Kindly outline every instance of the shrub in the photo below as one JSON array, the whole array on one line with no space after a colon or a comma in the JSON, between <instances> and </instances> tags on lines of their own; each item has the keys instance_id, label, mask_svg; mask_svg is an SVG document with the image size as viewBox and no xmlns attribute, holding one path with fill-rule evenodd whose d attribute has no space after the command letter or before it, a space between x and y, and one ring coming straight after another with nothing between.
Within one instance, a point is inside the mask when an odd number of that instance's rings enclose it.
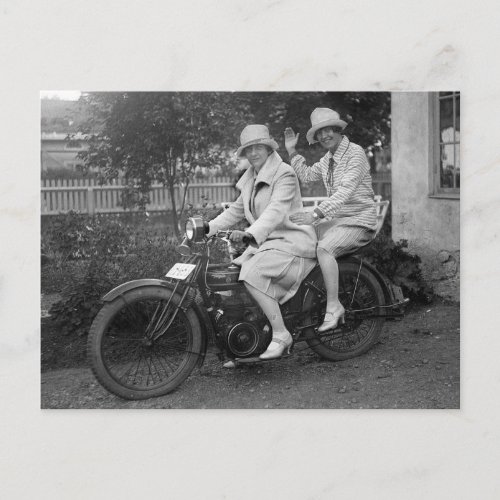
<instances>
[{"instance_id":1,"label":"shrub","mask_svg":"<svg viewBox=\"0 0 500 500\"><path fill-rule=\"evenodd\" d=\"M88 267L84 275L67 284L62 291L62 299L51 307L50 312L53 322L59 327L62 334L76 333L80 335L87 333L91 323L101 306L100 299L105 292L112 288L114 281L112 274L112 266L99 265L103 263L90 262Z\"/></svg>"},{"instance_id":2,"label":"shrub","mask_svg":"<svg viewBox=\"0 0 500 500\"><path fill-rule=\"evenodd\" d=\"M92 217L71 211L66 214L51 217L42 233L42 254L52 257L57 256L63 260L88 258L95 254L111 255L123 252L127 245L127 239L130 233L117 215L99 215Z\"/></svg>"},{"instance_id":3,"label":"shrub","mask_svg":"<svg viewBox=\"0 0 500 500\"><path fill-rule=\"evenodd\" d=\"M366 250L362 251L363 257L377 268L377 270L395 284L401 287L405 296L416 302L429 303L432 299L433 292L431 287L423 279L421 267L421 260L419 256L411 254L406 250L409 243L405 240L394 242L390 236L390 231L386 230L381 231L375 240Z\"/></svg>"},{"instance_id":4,"label":"shrub","mask_svg":"<svg viewBox=\"0 0 500 500\"><path fill-rule=\"evenodd\" d=\"M65 284L61 291L51 282L51 291L61 292L62 299L53 305L50 311L53 320L64 334L75 333L82 336L87 333L95 316L102 305L101 298L104 294L116 286L127 281L144 278L162 278L174 263L180 261L181 257L177 252L177 242L164 227L154 228L145 214L141 220L135 219L133 228L123 222L123 218L106 216L93 218L73 213L50 220L44 234L42 246L54 255L63 255L71 261L58 276L65 279ZM209 220L222 210L211 205L201 209L188 209L186 217L200 215ZM218 242L211 251L211 262L221 262L227 260L227 251L223 242ZM70 267L74 272L68 276Z\"/></svg>"},{"instance_id":5,"label":"shrub","mask_svg":"<svg viewBox=\"0 0 500 500\"><path fill-rule=\"evenodd\" d=\"M127 217L120 215L100 215L93 217L73 212L67 214L51 217L42 226L42 291L61 293L62 299L51 307L50 311L54 322L58 325L63 333L75 332L79 334L86 333L92 320L101 306L101 297L109 290L121 283L133 279L149 277L161 277L178 258L171 239L163 227L152 227L159 221L151 222L145 214L137 215L126 224Z\"/></svg>"},{"instance_id":6,"label":"shrub","mask_svg":"<svg viewBox=\"0 0 500 500\"><path fill-rule=\"evenodd\" d=\"M53 320L60 328L63 334L74 333L82 335L87 333L94 318L102 305L101 299L104 294L120 284L134 279L149 278L162 278L173 264L181 259L176 250L176 246L165 236L152 235L144 236L145 230L140 230L132 240L134 242L125 248L125 253L110 256L96 252L92 252L91 257L85 261L86 266L84 272L69 282L62 290L62 299L53 305L50 311Z\"/></svg>"}]
</instances>

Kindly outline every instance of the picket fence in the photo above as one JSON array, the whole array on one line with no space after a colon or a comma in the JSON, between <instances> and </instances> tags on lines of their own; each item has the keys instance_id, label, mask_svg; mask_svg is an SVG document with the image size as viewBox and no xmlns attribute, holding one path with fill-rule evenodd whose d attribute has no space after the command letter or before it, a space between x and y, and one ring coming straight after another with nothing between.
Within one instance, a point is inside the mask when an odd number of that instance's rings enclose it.
<instances>
[{"instance_id":1,"label":"picket fence","mask_svg":"<svg viewBox=\"0 0 500 500\"><path fill-rule=\"evenodd\" d=\"M124 212L124 208L120 206L121 193L124 181L117 180L101 186L95 179L46 179L42 181L41 194L41 215L54 215L71 211L91 214ZM210 179L198 179L188 186L187 201L195 207L199 207L205 205L207 201L211 204L218 204L224 201L233 200L236 194L233 181L229 176ZM150 194L150 203L145 208L149 211L169 211L173 208L168 191L163 185L153 184ZM391 182L390 171L373 175L373 186L375 193L381 195L383 199L391 199ZM177 186L175 192L175 199L176 207L180 207L183 191Z\"/></svg>"}]
</instances>

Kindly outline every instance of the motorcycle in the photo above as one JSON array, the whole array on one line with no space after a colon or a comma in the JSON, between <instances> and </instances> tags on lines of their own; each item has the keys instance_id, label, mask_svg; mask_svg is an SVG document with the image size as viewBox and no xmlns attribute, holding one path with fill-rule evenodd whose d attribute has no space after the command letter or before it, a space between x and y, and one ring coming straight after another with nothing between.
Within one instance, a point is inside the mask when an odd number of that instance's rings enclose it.
<instances>
[{"instance_id":1,"label":"motorcycle","mask_svg":"<svg viewBox=\"0 0 500 500\"><path fill-rule=\"evenodd\" d=\"M236 252L230 241L231 231L220 231L208 238L208 223L198 216L187 220L184 239L178 249L183 258L169 270L164 279L140 279L121 284L103 297L104 305L93 321L88 338L88 352L93 372L100 384L110 392L124 399L135 400L163 396L177 388L197 366L202 367L209 344L213 345L221 362L230 361L235 364L273 362L260 360L258 356L265 351L272 338L271 326L258 305L239 281L239 267L230 262L220 264L210 263L211 250L218 239L226 242L228 252L233 259ZM400 288L390 283L371 265L356 254L339 257L339 298L346 311L345 322L332 331L320 333L316 330L325 314L326 298L321 270L318 264L307 276L294 296L281 307L285 324L293 338L293 346L302 343L323 358L333 361L345 360L365 353L377 342L385 320L402 317L406 301Z\"/></svg>"}]
</instances>

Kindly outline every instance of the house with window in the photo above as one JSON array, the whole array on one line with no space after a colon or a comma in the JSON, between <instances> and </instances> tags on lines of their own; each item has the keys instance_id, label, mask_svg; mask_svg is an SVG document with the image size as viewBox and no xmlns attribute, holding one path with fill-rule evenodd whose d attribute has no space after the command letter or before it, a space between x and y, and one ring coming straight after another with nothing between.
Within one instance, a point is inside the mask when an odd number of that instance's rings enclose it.
<instances>
[{"instance_id":1,"label":"house with window","mask_svg":"<svg viewBox=\"0 0 500 500\"><path fill-rule=\"evenodd\" d=\"M460 231L459 222L460 196L460 92L393 92L392 97L391 113L392 177L392 236L395 241L407 239L410 251L422 257L424 276L433 284L436 293L459 300Z\"/></svg>"},{"instance_id":2,"label":"house with window","mask_svg":"<svg viewBox=\"0 0 500 500\"><path fill-rule=\"evenodd\" d=\"M75 174L76 168L83 163L77 156L79 152L88 149L87 138L79 132L83 123L88 118L88 114L82 104L77 101L70 101L42 98L40 102L41 106L41 164L42 176L52 170L55 174L70 175Z\"/></svg>"},{"instance_id":3,"label":"house with window","mask_svg":"<svg viewBox=\"0 0 500 500\"><path fill-rule=\"evenodd\" d=\"M42 172L47 172L51 170L58 170L65 169L74 172L79 165L83 165L83 161L77 158L78 153L83 150L88 148L87 141L83 135L79 134L75 135L71 140L68 140L68 133L52 132L41 132L41 168Z\"/></svg>"}]
</instances>

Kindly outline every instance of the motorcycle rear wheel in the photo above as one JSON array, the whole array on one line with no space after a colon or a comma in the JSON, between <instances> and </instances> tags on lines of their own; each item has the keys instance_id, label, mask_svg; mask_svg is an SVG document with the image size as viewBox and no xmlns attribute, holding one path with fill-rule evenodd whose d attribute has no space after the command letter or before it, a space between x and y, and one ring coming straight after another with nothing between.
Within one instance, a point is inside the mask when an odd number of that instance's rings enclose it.
<instances>
[{"instance_id":1,"label":"motorcycle rear wheel","mask_svg":"<svg viewBox=\"0 0 500 500\"><path fill-rule=\"evenodd\" d=\"M181 299L176 293L167 307L172 291L163 287L150 286L134 289L126 292L111 302L105 304L96 317L90 329L88 341L88 355L93 372L100 384L110 392L124 399L137 400L162 396L176 389L189 375L196 365L202 350L202 336L201 327L196 314L191 307L184 311L176 307ZM175 311L176 317L166 331L162 332Z\"/></svg>"},{"instance_id":2,"label":"motorcycle rear wheel","mask_svg":"<svg viewBox=\"0 0 500 500\"><path fill-rule=\"evenodd\" d=\"M333 331L318 333L316 329L310 328L306 333L306 341L311 349L325 359L336 361L344 360L358 356L366 352L377 342L383 327L385 319L376 315L383 315L383 309L379 307L385 304L384 292L376 277L365 267L359 268L359 264L348 262L339 262L339 299L346 311L345 324ZM310 292L304 305L306 309L325 299L326 291L322 298L319 294ZM325 310L324 306L320 312L312 315L307 320L311 323L321 324ZM320 271L315 280L315 286L324 291L323 279ZM370 313L358 313L350 311L374 308Z\"/></svg>"}]
</instances>

